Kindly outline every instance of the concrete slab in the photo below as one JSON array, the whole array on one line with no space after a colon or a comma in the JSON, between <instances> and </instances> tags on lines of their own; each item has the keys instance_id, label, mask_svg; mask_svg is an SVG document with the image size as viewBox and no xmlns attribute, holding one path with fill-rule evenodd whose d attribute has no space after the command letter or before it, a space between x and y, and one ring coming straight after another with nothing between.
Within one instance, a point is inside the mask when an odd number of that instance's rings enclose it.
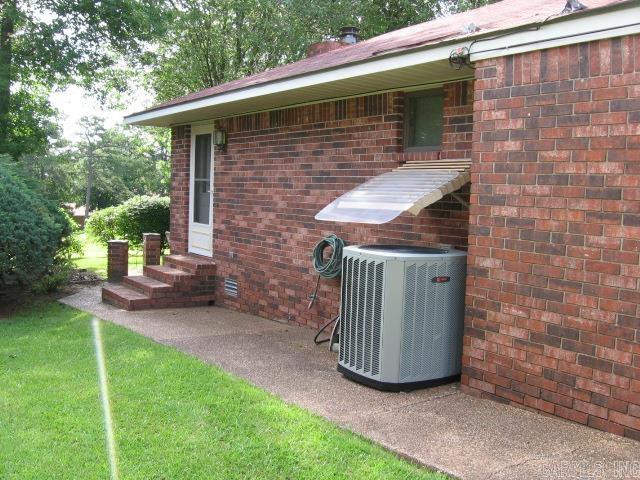
<instances>
[{"instance_id":1,"label":"concrete slab","mask_svg":"<svg viewBox=\"0 0 640 480\"><path fill-rule=\"evenodd\" d=\"M463 394L455 384L405 393L381 392L349 381L335 371L336 354L329 352L325 346L314 346L312 339L315 332L306 328L283 324L215 307L127 312L101 303L99 286L84 290L61 301L200 358L279 396L286 401L303 407L417 462L464 479L640 479L640 443L571 423Z\"/></svg>"}]
</instances>

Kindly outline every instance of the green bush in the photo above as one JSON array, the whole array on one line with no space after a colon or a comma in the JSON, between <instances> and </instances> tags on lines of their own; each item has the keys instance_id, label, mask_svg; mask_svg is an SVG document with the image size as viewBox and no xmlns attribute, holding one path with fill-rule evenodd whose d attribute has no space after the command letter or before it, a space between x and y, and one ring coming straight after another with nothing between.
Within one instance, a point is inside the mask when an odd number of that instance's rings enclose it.
<instances>
[{"instance_id":1,"label":"green bush","mask_svg":"<svg viewBox=\"0 0 640 480\"><path fill-rule=\"evenodd\" d=\"M65 246L67 239L72 233L72 222L67 214L47 200L36 190L27 186L12 170L0 163L0 290L15 286L24 287L30 286L50 272L54 266L58 252Z\"/></svg>"},{"instance_id":2,"label":"green bush","mask_svg":"<svg viewBox=\"0 0 640 480\"><path fill-rule=\"evenodd\" d=\"M72 263L73 256L82 256L84 252L84 244L81 238L82 231L71 217L68 218L72 226L72 233L64 238L61 247L58 251L56 258L67 262Z\"/></svg>"},{"instance_id":3,"label":"green bush","mask_svg":"<svg viewBox=\"0 0 640 480\"><path fill-rule=\"evenodd\" d=\"M122 238L129 241L129 244L135 248L141 246L143 237L143 233L159 233L162 238L163 245L166 245L166 232L169 228L170 211L169 206L169 198L156 196L135 196L122 204L120 213L118 216L118 229Z\"/></svg>"},{"instance_id":4,"label":"green bush","mask_svg":"<svg viewBox=\"0 0 640 480\"><path fill-rule=\"evenodd\" d=\"M32 291L37 294L44 294L53 292L68 284L70 276L74 268L72 262L64 260L65 261L55 261L46 274L35 282L32 288Z\"/></svg>"},{"instance_id":5,"label":"green bush","mask_svg":"<svg viewBox=\"0 0 640 480\"><path fill-rule=\"evenodd\" d=\"M105 244L110 240L119 238L120 234L117 228L117 221L121 206L114 206L94 211L87 220L85 226L87 233L100 243Z\"/></svg>"},{"instance_id":6,"label":"green bush","mask_svg":"<svg viewBox=\"0 0 640 480\"><path fill-rule=\"evenodd\" d=\"M94 212L88 220L86 226L88 233L101 243L106 244L107 240L118 239L128 240L131 248L139 248L142 244L143 233L157 233L161 234L163 246L166 246L166 232L169 228L169 198L156 196L135 196L118 206L110 207Z\"/></svg>"}]
</instances>

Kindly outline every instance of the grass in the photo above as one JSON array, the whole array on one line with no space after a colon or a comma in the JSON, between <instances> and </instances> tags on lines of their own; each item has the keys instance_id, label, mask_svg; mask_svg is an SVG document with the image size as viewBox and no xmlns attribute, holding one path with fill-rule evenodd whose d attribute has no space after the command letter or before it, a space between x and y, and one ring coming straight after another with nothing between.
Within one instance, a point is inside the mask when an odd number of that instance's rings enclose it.
<instances>
[{"instance_id":1,"label":"grass","mask_svg":"<svg viewBox=\"0 0 640 480\"><path fill-rule=\"evenodd\" d=\"M94 272L104 278L107 276L107 250L106 246L98 244L89 236L85 233L81 233L79 237L83 245L83 253L72 258L74 264L76 268L88 270ZM129 267L130 271L134 269L142 269L142 256L140 252L135 251L131 251L129 257Z\"/></svg>"},{"instance_id":2,"label":"grass","mask_svg":"<svg viewBox=\"0 0 640 480\"><path fill-rule=\"evenodd\" d=\"M122 479L418 479L444 479L448 477L412 465L380 447L297 407L286 404L274 396L199 360L104 321L102 327L120 473ZM88 479L109 478L103 424L89 314L55 303L45 303L0 322L0 479L77 478Z\"/></svg>"}]
</instances>

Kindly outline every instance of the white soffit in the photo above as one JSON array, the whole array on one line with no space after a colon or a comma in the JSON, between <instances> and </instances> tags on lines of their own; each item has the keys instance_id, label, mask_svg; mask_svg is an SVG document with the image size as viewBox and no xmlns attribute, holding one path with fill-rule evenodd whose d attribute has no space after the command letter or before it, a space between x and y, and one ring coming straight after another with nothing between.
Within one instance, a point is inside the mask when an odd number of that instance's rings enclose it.
<instances>
[{"instance_id":1,"label":"white soffit","mask_svg":"<svg viewBox=\"0 0 640 480\"><path fill-rule=\"evenodd\" d=\"M391 90L397 90L418 85L439 84L473 77L472 69L454 70L448 62L449 53L453 47L449 45L432 51L414 52L410 59L402 59L403 55L396 56L309 74L303 76L280 80L219 94L214 96L138 114L134 114L125 118L125 124L152 126L168 126L237 115L345 97Z\"/></svg>"},{"instance_id":2,"label":"white soffit","mask_svg":"<svg viewBox=\"0 0 640 480\"><path fill-rule=\"evenodd\" d=\"M438 201L445 195L454 192L470 181L470 175L468 170L403 169L401 168L372 178L350 191L344 194L321 210L315 217L316 220L327 221L375 224L382 224L391 221L404 212L408 212L416 215L424 208Z\"/></svg>"}]
</instances>

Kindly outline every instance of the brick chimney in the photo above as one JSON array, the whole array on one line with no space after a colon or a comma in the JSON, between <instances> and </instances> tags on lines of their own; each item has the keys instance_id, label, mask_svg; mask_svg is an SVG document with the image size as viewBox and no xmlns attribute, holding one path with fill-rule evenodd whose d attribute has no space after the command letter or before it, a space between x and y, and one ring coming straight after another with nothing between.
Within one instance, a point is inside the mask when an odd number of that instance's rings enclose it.
<instances>
[{"instance_id":1,"label":"brick chimney","mask_svg":"<svg viewBox=\"0 0 640 480\"><path fill-rule=\"evenodd\" d=\"M307 49L307 57L312 57L324 53L335 50L340 49L348 45L339 41L333 40L326 40L310 44Z\"/></svg>"},{"instance_id":2,"label":"brick chimney","mask_svg":"<svg viewBox=\"0 0 640 480\"><path fill-rule=\"evenodd\" d=\"M341 28L339 38L338 40L325 40L309 45L307 49L307 57L311 57L352 45L357 44L359 37L359 28L352 26L346 26Z\"/></svg>"}]
</instances>

